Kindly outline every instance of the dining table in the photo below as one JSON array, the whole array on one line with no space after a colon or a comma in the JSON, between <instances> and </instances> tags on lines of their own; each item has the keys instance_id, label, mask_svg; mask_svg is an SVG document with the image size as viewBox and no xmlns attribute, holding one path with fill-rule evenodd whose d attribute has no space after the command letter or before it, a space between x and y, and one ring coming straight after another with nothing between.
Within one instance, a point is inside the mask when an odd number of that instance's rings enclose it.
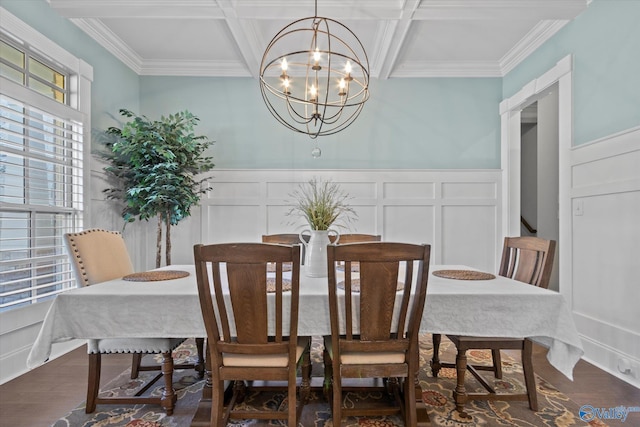
<instances>
[{"instance_id":1,"label":"dining table","mask_svg":"<svg viewBox=\"0 0 640 427\"><path fill-rule=\"evenodd\" d=\"M440 271L474 271L470 267L459 265L431 265L427 289L427 296L420 327L421 333L522 338L530 338L548 348L546 357L551 364L568 378L573 380L573 368L583 355L583 348L571 312L562 295L554 291L540 288L500 276L482 280L451 279L434 274ZM159 269L188 272L188 276L170 280L136 281L117 279L71 290L57 295L47 313L27 360L27 367L34 368L46 362L55 343L76 339L115 338L207 337L201 313L194 265L173 265ZM300 290L298 336L322 336L331 335L327 277L308 277L302 265L300 276ZM421 421L427 422L426 410L422 409Z\"/></svg>"}]
</instances>

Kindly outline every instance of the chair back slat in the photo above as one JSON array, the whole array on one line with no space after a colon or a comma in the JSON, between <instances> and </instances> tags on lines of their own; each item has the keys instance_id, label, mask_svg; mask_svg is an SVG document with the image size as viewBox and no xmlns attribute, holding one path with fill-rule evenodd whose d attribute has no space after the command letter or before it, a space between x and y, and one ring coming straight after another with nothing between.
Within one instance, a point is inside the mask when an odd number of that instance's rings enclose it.
<instances>
[{"instance_id":1,"label":"chair back slat","mask_svg":"<svg viewBox=\"0 0 640 427\"><path fill-rule=\"evenodd\" d=\"M361 339L367 341L388 340L392 325L394 306L397 289L399 262L360 262L360 331ZM403 300L401 310L406 313ZM352 322L353 318L347 317L347 322Z\"/></svg>"},{"instance_id":2,"label":"chair back slat","mask_svg":"<svg viewBox=\"0 0 640 427\"><path fill-rule=\"evenodd\" d=\"M554 261L556 241L552 240L548 240L536 237L528 236L522 237L509 237L505 238L501 263L499 271L499 275L544 288L548 287Z\"/></svg>"},{"instance_id":3,"label":"chair back slat","mask_svg":"<svg viewBox=\"0 0 640 427\"><path fill-rule=\"evenodd\" d=\"M345 279L344 283L345 291L345 318L350 319L352 318L352 309L353 305L352 300L352 266L350 261L347 261L345 265ZM345 322L345 331L346 335L349 340L353 338L353 326L352 322Z\"/></svg>"},{"instance_id":4,"label":"chair back slat","mask_svg":"<svg viewBox=\"0 0 640 427\"><path fill-rule=\"evenodd\" d=\"M267 298L267 274L266 263L254 264L227 263L227 274L230 298L234 316L237 343L242 344L266 344L268 335ZM281 324L276 325L276 330L281 330ZM219 306L219 310L224 310L225 306Z\"/></svg>"}]
</instances>

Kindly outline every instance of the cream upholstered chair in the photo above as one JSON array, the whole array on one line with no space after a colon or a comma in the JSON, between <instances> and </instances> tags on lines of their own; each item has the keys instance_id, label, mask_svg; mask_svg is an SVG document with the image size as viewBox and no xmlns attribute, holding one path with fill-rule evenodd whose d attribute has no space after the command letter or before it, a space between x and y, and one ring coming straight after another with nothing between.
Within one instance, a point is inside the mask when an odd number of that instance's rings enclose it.
<instances>
[{"instance_id":1,"label":"cream upholstered chair","mask_svg":"<svg viewBox=\"0 0 640 427\"><path fill-rule=\"evenodd\" d=\"M327 245L329 299L331 330L331 337L325 337L325 375L331 378L328 384L334 426L340 425L343 416L362 414L370 415L379 414L402 413L406 426L416 426L416 389L415 381L418 370L418 331L426 299L430 249L429 245L381 242ZM396 407L357 408L343 406L343 391L347 390L342 379L387 378L386 390L396 399ZM359 277L352 273L352 263L359 262ZM338 287L344 288L344 301L339 301ZM340 319L344 319L344 329L340 324ZM344 269L339 268L339 263L344 263Z\"/></svg>"},{"instance_id":2,"label":"cream upholstered chair","mask_svg":"<svg viewBox=\"0 0 640 427\"><path fill-rule=\"evenodd\" d=\"M536 386L532 360L532 341L527 338L481 337L446 335L456 345L457 351L456 364L439 362L438 352L441 340L441 334L433 334L433 342L434 350L432 364L432 373L436 378L441 367L455 367L457 371L457 390L464 390L464 378L466 369L481 383L488 393L460 393L454 392L458 411L464 414L464 404L460 396L466 394L466 398L470 400L528 400L529 408L537 412L538 408ZM499 271L499 275L543 288L548 288L554 260L556 241L535 237L509 237L505 238ZM500 349L520 350L526 389L526 394L516 394L496 393L495 389L479 374L479 370L492 371L497 379L502 379L501 358ZM466 365L466 352L470 349L492 349L492 365Z\"/></svg>"},{"instance_id":3,"label":"cream upholstered chair","mask_svg":"<svg viewBox=\"0 0 640 427\"><path fill-rule=\"evenodd\" d=\"M291 246L263 243L230 243L228 244L194 245L194 255L200 303L208 338L208 357L211 367L212 383L211 426L225 426L229 418L270 419L286 419L290 427L297 426L302 408L308 394L311 370L310 353L310 337L297 337L300 261L300 245ZM277 409L260 411L235 408L246 381L254 390L257 380L286 382L288 409L284 411ZM234 393L224 411L224 381L235 382ZM299 365L302 371L301 397L297 398L296 372ZM291 277L289 281L285 279L283 264L291 264ZM270 276L268 264L275 264L274 273Z\"/></svg>"},{"instance_id":4,"label":"cream upholstered chair","mask_svg":"<svg viewBox=\"0 0 640 427\"><path fill-rule=\"evenodd\" d=\"M177 398L173 390L172 377L174 366L171 352L186 339L176 338L148 338L143 339L89 339L87 345L89 356L89 366L86 413L94 412L97 404L124 404L151 403L160 404L167 414L171 415ZM92 229L81 232L65 234L65 239L79 285L86 286L122 277L134 272L124 241L120 233L99 229ZM133 353L132 378L136 378L139 370L162 370L158 375L133 397L109 398L98 397L102 355L111 353ZM161 366L139 367L139 357L145 354L162 354L163 361ZM164 377L164 390L161 397L138 397L161 377Z\"/></svg>"}]
</instances>

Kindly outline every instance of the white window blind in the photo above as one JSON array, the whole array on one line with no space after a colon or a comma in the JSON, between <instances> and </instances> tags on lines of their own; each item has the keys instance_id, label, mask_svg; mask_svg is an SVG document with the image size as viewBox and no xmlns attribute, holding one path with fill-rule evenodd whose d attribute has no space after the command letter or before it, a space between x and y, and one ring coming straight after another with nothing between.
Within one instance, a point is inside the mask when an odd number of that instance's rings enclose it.
<instances>
[{"instance_id":1,"label":"white window blind","mask_svg":"<svg viewBox=\"0 0 640 427\"><path fill-rule=\"evenodd\" d=\"M4 78L0 78L0 311L44 300L71 287L76 287L63 240L64 233L82 229L83 213L83 115L75 109Z\"/></svg>"}]
</instances>

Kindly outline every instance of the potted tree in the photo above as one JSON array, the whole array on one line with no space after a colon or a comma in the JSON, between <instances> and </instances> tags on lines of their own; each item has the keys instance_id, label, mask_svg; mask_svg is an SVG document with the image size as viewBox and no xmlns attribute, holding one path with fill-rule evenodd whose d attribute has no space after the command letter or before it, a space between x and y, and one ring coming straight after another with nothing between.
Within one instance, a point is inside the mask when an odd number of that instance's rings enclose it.
<instances>
[{"instance_id":1,"label":"potted tree","mask_svg":"<svg viewBox=\"0 0 640 427\"><path fill-rule=\"evenodd\" d=\"M171 227L186 217L190 216L191 208L199 203L200 197L206 190L201 187L207 179L197 180L196 175L211 170L214 166L211 157L207 157L204 153L213 142L203 135L196 136L193 131L199 119L188 111L179 112L156 120L151 120L144 116L139 116L126 109L120 109L120 114L129 119L121 128L111 127L106 132L114 137L106 143L107 149L104 156L109 165L104 169L109 177L113 178L114 186L104 190L108 198L123 202L122 216L126 223L141 220L157 219L157 235L156 268L161 266L163 223L166 229L165 258L166 265L171 265Z\"/></svg>"}]
</instances>

